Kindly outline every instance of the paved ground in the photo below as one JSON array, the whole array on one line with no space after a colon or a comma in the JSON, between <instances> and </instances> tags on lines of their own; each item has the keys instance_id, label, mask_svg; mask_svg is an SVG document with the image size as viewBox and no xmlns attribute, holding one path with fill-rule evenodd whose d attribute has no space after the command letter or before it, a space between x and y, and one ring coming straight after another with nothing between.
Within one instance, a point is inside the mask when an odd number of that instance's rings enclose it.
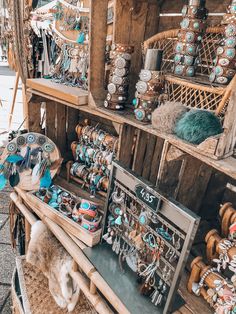
<instances>
[{"instance_id":1,"label":"paved ground","mask_svg":"<svg viewBox=\"0 0 236 314\"><path fill-rule=\"evenodd\" d=\"M4 191L0 192L0 314L8 314L12 313L10 291L12 274L15 264L15 258L11 248L10 240L9 221L9 216L8 212L9 204L9 198L10 188L6 188ZM9 70L6 62L0 62L0 98L2 102L2 108L0 104L0 147L3 145L8 135L3 132L8 130L8 120L10 107L15 79L15 73ZM23 119L22 101L21 92L21 84L17 94L17 100L13 117L12 129L17 129Z\"/></svg>"}]
</instances>

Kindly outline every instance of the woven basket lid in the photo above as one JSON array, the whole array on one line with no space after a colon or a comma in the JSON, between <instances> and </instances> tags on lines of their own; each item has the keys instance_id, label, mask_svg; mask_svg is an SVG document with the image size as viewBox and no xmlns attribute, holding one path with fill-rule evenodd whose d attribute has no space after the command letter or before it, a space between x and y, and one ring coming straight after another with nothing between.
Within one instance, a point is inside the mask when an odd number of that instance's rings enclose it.
<instances>
[{"instance_id":1,"label":"woven basket lid","mask_svg":"<svg viewBox=\"0 0 236 314\"><path fill-rule=\"evenodd\" d=\"M68 314L68 310L59 308L52 296L49 290L48 285L48 279L44 276L40 270L33 266L29 263L27 263L24 256L16 257L16 266L19 279L22 300L25 314ZM90 303L85 297L83 293L81 292L78 303L75 308L70 314L97 314L93 307Z\"/></svg>"}]
</instances>

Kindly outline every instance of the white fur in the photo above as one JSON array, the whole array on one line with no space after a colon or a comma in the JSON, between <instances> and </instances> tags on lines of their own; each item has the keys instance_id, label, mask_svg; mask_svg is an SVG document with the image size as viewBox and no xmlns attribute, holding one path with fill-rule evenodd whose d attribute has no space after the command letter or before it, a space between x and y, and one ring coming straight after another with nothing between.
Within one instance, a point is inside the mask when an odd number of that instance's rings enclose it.
<instances>
[{"instance_id":1,"label":"white fur","mask_svg":"<svg viewBox=\"0 0 236 314\"><path fill-rule=\"evenodd\" d=\"M63 309L67 308L68 312L73 311L78 301L80 293L80 290L78 286L71 276L73 261L71 257L54 236L41 221L37 221L32 227L31 232L31 238L26 258L27 261L41 270L48 279L49 285L49 290L58 306Z\"/></svg>"}]
</instances>

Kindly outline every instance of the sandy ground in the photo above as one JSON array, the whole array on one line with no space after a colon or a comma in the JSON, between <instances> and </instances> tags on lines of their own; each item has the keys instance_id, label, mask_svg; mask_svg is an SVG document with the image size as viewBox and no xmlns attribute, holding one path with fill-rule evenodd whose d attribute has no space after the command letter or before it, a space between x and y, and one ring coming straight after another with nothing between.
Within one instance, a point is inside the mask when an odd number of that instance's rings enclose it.
<instances>
[{"instance_id":1,"label":"sandy ground","mask_svg":"<svg viewBox=\"0 0 236 314\"><path fill-rule=\"evenodd\" d=\"M15 257L11 248L10 240L9 221L9 216L8 212L9 204L9 198L10 188L6 188L4 191L0 192L0 313L4 314L8 314L12 313L10 291L12 274L15 266ZM15 80L15 73L9 70L6 62L0 62L0 98L2 105L0 105L0 151L7 137L7 133L4 134L4 131L8 131L8 124L9 114ZM23 120L23 116L21 90L21 83L19 86L13 117L11 129L17 129Z\"/></svg>"}]
</instances>

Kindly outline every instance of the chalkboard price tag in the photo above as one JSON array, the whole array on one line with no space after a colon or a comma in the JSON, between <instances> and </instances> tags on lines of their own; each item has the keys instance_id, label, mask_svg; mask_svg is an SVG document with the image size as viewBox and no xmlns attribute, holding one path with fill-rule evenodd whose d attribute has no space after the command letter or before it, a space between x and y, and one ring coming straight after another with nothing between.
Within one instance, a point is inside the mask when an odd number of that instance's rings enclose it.
<instances>
[{"instance_id":1,"label":"chalkboard price tag","mask_svg":"<svg viewBox=\"0 0 236 314\"><path fill-rule=\"evenodd\" d=\"M157 197L146 189L143 185L140 184L135 187L135 191L137 198L147 205L149 207L154 211L156 212L159 210L160 204L160 198Z\"/></svg>"}]
</instances>

